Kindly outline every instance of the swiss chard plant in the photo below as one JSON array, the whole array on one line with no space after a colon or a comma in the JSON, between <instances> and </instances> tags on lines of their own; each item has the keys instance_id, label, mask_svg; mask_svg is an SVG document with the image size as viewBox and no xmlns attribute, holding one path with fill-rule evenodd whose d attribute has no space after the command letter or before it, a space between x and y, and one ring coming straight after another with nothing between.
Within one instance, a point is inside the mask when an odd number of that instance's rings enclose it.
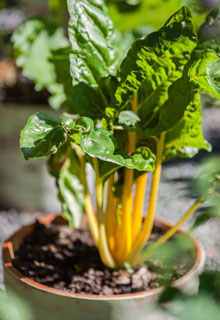
<instances>
[{"instance_id":1,"label":"swiss chard plant","mask_svg":"<svg viewBox=\"0 0 220 320\"><path fill-rule=\"evenodd\" d=\"M171 237L177 229L199 206L206 199L206 194L200 196L183 216L180 221L155 243L142 250L149 239L153 227L162 163L169 159L177 157L193 157L201 148L210 151L211 147L203 137L201 125L202 115L200 96L200 91L207 91L219 98L219 79L217 70L219 66L218 52L211 50L206 38L202 43L193 24L191 10L187 7L183 7L170 17L161 29L135 41L127 53L128 42L115 29L102 0L68 0L69 19L69 37L70 45L56 50L54 67L58 69L61 80L71 102L69 110L59 121L44 113L38 113L31 116L21 134L20 144L26 159L49 157L49 171L56 179L59 190L59 197L63 206L63 213L72 225L78 226L83 212L87 214L91 233L104 264L111 268L123 267L127 264L134 265L143 261L149 256L151 250ZM95 187L96 209L94 208L88 185L86 167L87 163L93 167L96 179ZM145 190L149 172L153 172L148 208L143 220L143 207ZM219 182L219 175L213 181L214 189ZM70 72L73 81L68 81ZM107 195L104 202L104 189Z\"/></svg>"}]
</instances>

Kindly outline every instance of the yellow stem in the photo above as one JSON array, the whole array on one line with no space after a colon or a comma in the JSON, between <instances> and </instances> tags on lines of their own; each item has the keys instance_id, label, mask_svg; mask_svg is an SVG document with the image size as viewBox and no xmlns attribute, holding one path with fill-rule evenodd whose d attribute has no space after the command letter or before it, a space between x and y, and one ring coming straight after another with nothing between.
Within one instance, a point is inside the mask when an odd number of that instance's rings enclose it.
<instances>
[{"instance_id":1,"label":"yellow stem","mask_svg":"<svg viewBox=\"0 0 220 320\"><path fill-rule=\"evenodd\" d=\"M142 218L142 212L144 200L145 188L147 176L147 173L145 173L138 177L136 183L136 188L134 201L132 217L132 225L133 237L132 235L133 241L132 241L134 244L139 233L141 228L143 216Z\"/></svg>"},{"instance_id":2,"label":"yellow stem","mask_svg":"<svg viewBox=\"0 0 220 320\"><path fill-rule=\"evenodd\" d=\"M107 237L110 250L113 252L115 247L115 235L116 219L115 204L115 200L112 189L112 186L114 182L114 175L112 175L109 180L108 185L108 190L107 203L105 217L105 222Z\"/></svg>"},{"instance_id":3,"label":"yellow stem","mask_svg":"<svg viewBox=\"0 0 220 320\"><path fill-rule=\"evenodd\" d=\"M99 236L98 247L100 255L102 261L107 267L111 268L115 268L115 262L113 258L109 249L106 233L103 211L103 187L102 180L99 175L98 161L95 157L94 162L94 167L96 175L96 201L97 205L98 221L98 228Z\"/></svg>"},{"instance_id":4,"label":"yellow stem","mask_svg":"<svg viewBox=\"0 0 220 320\"><path fill-rule=\"evenodd\" d=\"M116 199L115 211L116 217L116 222L114 235L115 241L115 245L113 253L114 258L117 260L116 257L117 257L118 247L120 243L121 238L121 234L120 231L122 211L120 199Z\"/></svg>"},{"instance_id":5,"label":"yellow stem","mask_svg":"<svg viewBox=\"0 0 220 320\"><path fill-rule=\"evenodd\" d=\"M132 263L133 258L137 255L144 246L150 235L153 227L154 217L156 207L158 191L159 184L160 178L162 161L163 153L164 141L165 137L165 133L164 131L161 135L159 140L157 140L156 160L155 169L153 175L151 190L149 202L148 212L146 217L144 221L143 227L135 243L131 253L127 260L131 263Z\"/></svg>"},{"instance_id":6,"label":"yellow stem","mask_svg":"<svg viewBox=\"0 0 220 320\"><path fill-rule=\"evenodd\" d=\"M153 244L146 248L146 250L135 258L134 260L134 264L137 264L142 262L149 258L153 250L164 243L174 235L178 229L189 217L189 216L193 214L204 201L205 200L202 196L201 198L199 198L185 214L179 221L176 225L172 227L160 238Z\"/></svg>"},{"instance_id":7,"label":"yellow stem","mask_svg":"<svg viewBox=\"0 0 220 320\"><path fill-rule=\"evenodd\" d=\"M131 249L132 243L132 204L133 200L132 189L134 173L134 170L132 169L125 168L125 173L123 189L122 196L122 213L121 222L119 228L120 237L119 239L120 243L117 243L117 248L116 255L117 261L124 261ZM134 152L136 141L136 134L132 132L129 132L129 153Z\"/></svg>"},{"instance_id":8,"label":"yellow stem","mask_svg":"<svg viewBox=\"0 0 220 320\"><path fill-rule=\"evenodd\" d=\"M119 264L124 262L132 247L132 208L133 200L132 189L134 174L134 170L132 169L125 168L125 173L123 189L122 198L122 213L121 222L118 228L117 234L120 234L120 239L117 235L116 240L116 245L115 256ZM128 132L129 143L128 148L128 153L132 153L135 152L136 146L136 141L137 137L135 132ZM132 110L135 114L137 112L137 108L138 96L136 92L131 102Z\"/></svg>"},{"instance_id":9,"label":"yellow stem","mask_svg":"<svg viewBox=\"0 0 220 320\"><path fill-rule=\"evenodd\" d=\"M81 163L81 167L82 169L81 173L81 177L84 188L84 195L85 209L88 219L89 225L91 232L93 238L96 245L98 245L99 240L99 236L97 220L93 207L92 202L88 189L87 181L86 177L85 166L85 162L84 157L81 153L77 152L78 155Z\"/></svg>"}]
</instances>

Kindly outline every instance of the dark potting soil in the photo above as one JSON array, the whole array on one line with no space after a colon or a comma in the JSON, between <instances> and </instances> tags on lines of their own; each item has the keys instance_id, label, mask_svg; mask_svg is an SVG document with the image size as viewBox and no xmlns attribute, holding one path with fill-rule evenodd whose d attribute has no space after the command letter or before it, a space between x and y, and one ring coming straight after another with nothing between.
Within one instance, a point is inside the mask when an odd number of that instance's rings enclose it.
<instances>
[{"instance_id":1,"label":"dark potting soil","mask_svg":"<svg viewBox=\"0 0 220 320\"><path fill-rule=\"evenodd\" d=\"M14 265L22 274L35 281L41 284L54 288L75 293L102 295L122 294L138 292L157 287L175 280L185 274L193 264L193 260L188 254L177 257L175 261L166 266L166 263L162 263L157 259L152 260L147 264L142 264L132 270L112 270L104 266L101 261L97 250L92 239L89 231L80 229L74 231L68 226L52 224L46 225L36 222L34 231L25 238L15 255ZM161 230L157 228L153 234L151 241L160 236Z\"/></svg>"}]
</instances>

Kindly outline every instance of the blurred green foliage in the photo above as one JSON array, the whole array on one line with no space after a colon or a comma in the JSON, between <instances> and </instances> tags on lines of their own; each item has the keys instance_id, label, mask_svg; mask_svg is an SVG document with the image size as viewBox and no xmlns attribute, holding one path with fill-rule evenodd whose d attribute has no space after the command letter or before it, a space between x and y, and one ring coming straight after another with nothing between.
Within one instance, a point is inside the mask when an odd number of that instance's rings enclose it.
<instances>
[{"instance_id":1,"label":"blurred green foliage","mask_svg":"<svg viewBox=\"0 0 220 320\"><path fill-rule=\"evenodd\" d=\"M218 153L217 155L208 157L200 163L195 179L193 182L193 190L194 194L198 197L203 197L208 198L207 206L203 207L199 212L196 217L193 227L196 227L203 223L212 218L220 218L220 156Z\"/></svg>"},{"instance_id":2,"label":"blurred green foliage","mask_svg":"<svg viewBox=\"0 0 220 320\"><path fill-rule=\"evenodd\" d=\"M206 319L215 320L219 320L220 310L220 272L204 272L200 277L200 282L199 293L194 295L187 295L181 292L175 288L167 288L163 293L160 298L159 303L161 307L166 313L166 315L172 316L172 320L208 320Z\"/></svg>"},{"instance_id":3,"label":"blurred green foliage","mask_svg":"<svg viewBox=\"0 0 220 320\"><path fill-rule=\"evenodd\" d=\"M31 315L31 311L21 299L15 295L11 293L7 293L7 294L1 290L0 291L0 320L32 320L33 318Z\"/></svg>"}]
</instances>

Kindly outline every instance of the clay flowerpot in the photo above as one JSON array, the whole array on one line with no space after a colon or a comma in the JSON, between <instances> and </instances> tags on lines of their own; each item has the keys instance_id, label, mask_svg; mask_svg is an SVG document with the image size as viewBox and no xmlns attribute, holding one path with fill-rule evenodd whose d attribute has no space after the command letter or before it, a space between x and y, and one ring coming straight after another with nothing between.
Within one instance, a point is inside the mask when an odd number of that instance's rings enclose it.
<instances>
[{"instance_id":1,"label":"clay flowerpot","mask_svg":"<svg viewBox=\"0 0 220 320\"><path fill-rule=\"evenodd\" d=\"M12 262L14 255L14 250L16 250L22 241L22 239L32 231L34 224L22 228L3 244L3 252L4 276L6 289L16 294L28 304L32 308L33 320L89 320L93 319L98 320L131 320L135 319L142 320L151 319L161 320L160 316L149 316L149 310L153 302L159 295L162 291L163 287L143 292L128 294L106 296L106 295L101 296L69 293L42 285L23 276L13 267ZM203 269L205 257L204 250L195 238L184 230L180 229L179 232L186 234L192 242L195 248L194 263L192 268L183 276L173 283L174 286L186 291L196 291L198 288L198 275ZM52 216L47 216L40 219L40 223L48 223L54 221L59 224L64 222L59 218ZM172 225L157 218L156 224L166 231Z\"/></svg>"}]
</instances>

